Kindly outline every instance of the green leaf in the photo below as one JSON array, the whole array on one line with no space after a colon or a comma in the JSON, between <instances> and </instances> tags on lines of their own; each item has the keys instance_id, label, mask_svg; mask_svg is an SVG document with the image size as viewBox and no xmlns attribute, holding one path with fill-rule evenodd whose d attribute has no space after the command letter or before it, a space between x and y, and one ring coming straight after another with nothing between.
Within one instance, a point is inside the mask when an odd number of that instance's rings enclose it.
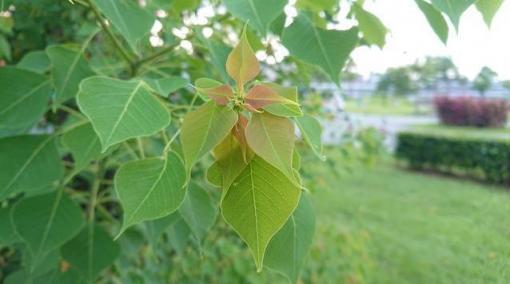
<instances>
[{"instance_id":1,"label":"green leaf","mask_svg":"<svg viewBox=\"0 0 510 284\"><path fill-rule=\"evenodd\" d=\"M173 225L167 230L167 236L171 246L174 248L179 255L183 255L188 243L190 234L191 234L191 230L185 221L179 213L176 213L177 219Z\"/></svg>"},{"instance_id":2,"label":"green leaf","mask_svg":"<svg viewBox=\"0 0 510 284\"><path fill-rule=\"evenodd\" d=\"M56 103L59 104L75 97L78 91L79 85L82 80L95 74L90 67L83 55L83 51L66 45L59 45L57 46L51 46L46 49L46 52L52 64L52 76L54 84L56 88Z\"/></svg>"},{"instance_id":3,"label":"green leaf","mask_svg":"<svg viewBox=\"0 0 510 284\"><path fill-rule=\"evenodd\" d=\"M109 234L100 227L93 224L88 224L79 234L64 245L61 248L62 257L71 264L71 266L80 271L88 283L94 283L99 273L103 270L111 265L118 256L120 251L119 243L113 241Z\"/></svg>"},{"instance_id":4,"label":"green leaf","mask_svg":"<svg viewBox=\"0 0 510 284\"><path fill-rule=\"evenodd\" d=\"M225 220L240 236L246 243L252 252L258 271L262 269L266 247L271 239L282 227L297 206L301 192L301 189L288 179L286 176L259 157L255 156L243 172L236 180L229 189L222 201L221 208Z\"/></svg>"},{"instance_id":5,"label":"green leaf","mask_svg":"<svg viewBox=\"0 0 510 284\"><path fill-rule=\"evenodd\" d=\"M303 115L305 116L295 118L296 123L300 130L302 137L312 150L316 156L320 159L324 161L325 157L323 153L323 147L321 139L322 133L322 127L320 123L313 117L309 115Z\"/></svg>"},{"instance_id":6,"label":"green leaf","mask_svg":"<svg viewBox=\"0 0 510 284\"><path fill-rule=\"evenodd\" d=\"M81 168L85 167L93 160L100 156L101 152L101 145L98 137L94 131L90 123L87 123L72 129L64 134L61 139L63 145L70 150L74 160L75 164L75 168Z\"/></svg>"},{"instance_id":7,"label":"green leaf","mask_svg":"<svg viewBox=\"0 0 510 284\"><path fill-rule=\"evenodd\" d=\"M237 113L225 106L217 106L213 100L202 105L197 109L187 113L182 124L181 141L187 167L189 169L202 157L209 152L227 136L237 121L238 117Z\"/></svg>"},{"instance_id":8,"label":"green leaf","mask_svg":"<svg viewBox=\"0 0 510 284\"><path fill-rule=\"evenodd\" d=\"M473 4L478 0L431 0L432 4L434 7L448 15L448 16L458 31L460 18L463 13Z\"/></svg>"},{"instance_id":9,"label":"green leaf","mask_svg":"<svg viewBox=\"0 0 510 284\"><path fill-rule=\"evenodd\" d=\"M443 15L430 4L422 0L415 0L417 5L425 16L429 24L432 28L436 34L445 45L448 39L449 30L448 25Z\"/></svg>"},{"instance_id":10,"label":"green leaf","mask_svg":"<svg viewBox=\"0 0 510 284\"><path fill-rule=\"evenodd\" d=\"M216 208L213 204L209 194L200 186L196 182L191 182L187 191L186 196L179 210L182 217L186 222L190 228L197 241L200 243L214 224L216 220L217 212Z\"/></svg>"},{"instance_id":11,"label":"green leaf","mask_svg":"<svg viewBox=\"0 0 510 284\"><path fill-rule=\"evenodd\" d=\"M14 205L12 213L12 220L16 231L19 236L27 245L35 260L39 259L39 257L52 250L59 247L72 238L78 233L83 226L84 222L80 207L65 195L63 190L61 189L55 192L23 199Z\"/></svg>"},{"instance_id":12,"label":"green leaf","mask_svg":"<svg viewBox=\"0 0 510 284\"><path fill-rule=\"evenodd\" d=\"M240 144L233 134L229 134L214 150L214 155L217 161L214 163L219 167L220 171L220 180L218 184L219 186L223 187L223 195L230 186L234 180L238 177L247 165L247 162L253 157L244 157Z\"/></svg>"},{"instance_id":13,"label":"green leaf","mask_svg":"<svg viewBox=\"0 0 510 284\"><path fill-rule=\"evenodd\" d=\"M335 6L338 2L337 0L298 0L295 6L301 9L306 9L317 12L326 11L332 11Z\"/></svg>"},{"instance_id":14,"label":"green leaf","mask_svg":"<svg viewBox=\"0 0 510 284\"><path fill-rule=\"evenodd\" d=\"M128 162L120 167L115 177L114 181L117 194L124 211L124 218L122 227L119 236L130 226L146 220L152 220L164 217L175 211L179 207L183 200L185 195L186 173L183 162L179 156L174 152L169 152L165 159L157 158L150 158Z\"/></svg>"},{"instance_id":15,"label":"green leaf","mask_svg":"<svg viewBox=\"0 0 510 284\"><path fill-rule=\"evenodd\" d=\"M227 72L231 78L235 80L237 84L237 91L242 93L244 89L244 85L249 81L253 79L259 74L260 70L260 65L254 53L246 36L246 29L244 29L239 42L229 55L226 62L226 68Z\"/></svg>"},{"instance_id":16,"label":"green leaf","mask_svg":"<svg viewBox=\"0 0 510 284\"><path fill-rule=\"evenodd\" d=\"M285 97L280 95L275 89L268 86L264 84L259 84L252 87L248 92L245 98L245 102L255 109L260 109L272 105L293 105L299 107L299 106L296 102L289 99Z\"/></svg>"},{"instance_id":17,"label":"green leaf","mask_svg":"<svg viewBox=\"0 0 510 284\"><path fill-rule=\"evenodd\" d=\"M18 63L15 67L42 74L50 70L51 65L50 61L45 51L31 51L33 52L26 53Z\"/></svg>"},{"instance_id":18,"label":"green leaf","mask_svg":"<svg viewBox=\"0 0 510 284\"><path fill-rule=\"evenodd\" d=\"M294 19L294 22L283 31L282 44L289 50L290 54L308 63L317 65L327 73L333 82L338 83L339 74L350 54L358 42L358 30L354 28L346 31L326 30L316 27L307 16L301 15Z\"/></svg>"},{"instance_id":19,"label":"green leaf","mask_svg":"<svg viewBox=\"0 0 510 284\"><path fill-rule=\"evenodd\" d=\"M148 35L153 24L154 24L155 18L144 9L139 6L137 1L125 0L94 0L94 1L99 9L126 40L133 50L137 52L137 44L144 36Z\"/></svg>"},{"instance_id":20,"label":"green leaf","mask_svg":"<svg viewBox=\"0 0 510 284\"><path fill-rule=\"evenodd\" d=\"M5 37L1 34L0 35L0 58L3 58L7 60L7 61L11 61L12 60L11 53L11 47L9 43Z\"/></svg>"},{"instance_id":21,"label":"green leaf","mask_svg":"<svg viewBox=\"0 0 510 284\"><path fill-rule=\"evenodd\" d=\"M178 211L177 211L169 215L155 220L144 222L145 227L146 229L147 237L153 247L156 247L157 243L161 238L163 233L173 224L177 222L180 218Z\"/></svg>"},{"instance_id":22,"label":"green leaf","mask_svg":"<svg viewBox=\"0 0 510 284\"><path fill-rule=\"evenodd\" d=\"M26 135L0 139L0 149L9 149L0 153L0 191L0 201L13 194L23 192L30 194L37 193L56 185L63 172L58 151L54 140L51 136L43 135L35 136Z\"/></svg>"},{"instance_id":23,"label":"green leaf","mask_svg":"<svg viewBox=\"0 0 510 284\"><path fill-rule=\"evenodd\" d=\"M10 214L11 214L11 210L10 206L5 208L0 208L0 228L2 228L1 232L0 233L0 247L2 247L10 245L15 243L19 240L16 234L13 224L12 225Z\"/></svg>"},{"instance_id":24,"label":"green leaf","mask_svg":"<svg viewBox=\"0 0 510 284\"><path fill-rule=\"evenodd\" d=\"M104 152L111 146L117 143L136 137L153 135L170 124L170 114L163 104L159 101L157 97L151 95L145 83L137 80L125 81L104 77L91 77L81 82L78 97L78 104L81 110L90 120L94 128L100 139L102 146L102 152Z\"/></svg>"},{"instance_id":25,"label":"green leaf","mask_svg":"<svg viewBox=\"0 0 510 284\"><path fill-rule=\"evenodd\" d=\"M176 76L172 76L160 79L145 78L144 81L148 84L150 88L163 97L167 98L169 94L187 86L189 81L181 77Z\"/></svg>"},{"instance_id":26,"label":"green leaf","mask_svg":"<svg viewBox=\"0 0 510 284\"><path fill-rule=\"evenodd\" d=\"M206 178L208 182L212 185L216 187L222 187L223 181L223 176L222 169L219 163L218 162L214 162L207 170L206 174Z\"/></svg>"},{"instance_id":27,"label":"green leaf","mask_svg":"<svg viewBox=\"0 0 510 284\"><path fill-rule=\"evenodd\" d=\"M229 82L230 79L226 70L225 62L227 61L228 56L232 49L223 43L224 42L204 38L200 38L200 40L207 48L210 54L210 62L213 66L218 72L223 82Z\"/></svg>"},{"instance_id":28,"label":"green leaf","mask_svg":"<svg viewBox=\"0 0 510 284\"><path fill-rule=\"evenodd\" d=\"M294 136L294 124L287 118L278 117L267 113L254 113L246 129L246 136L248 144L255 153L285 174L289 179L294 179L294 172L292 168L292 159L295 139Z\"/></svg>"},{"instance_id":29,"label":"green leaf","mask_svg":"<svg viewBox=\"0 0 510 284\"><path fill-rule=\"evenodd\" d=\"M269 29L270 24L282 13L287 1L285 0L248 0L244 1L232 0L223 0L224 3L228 11L238 18L246 21L248 25L259 31L262 35L266 35Z\"/></svg>"},{"instance_id":30,"label":"green leaf","mask_svg":"<svg viewBox=\"0 0 510 284\"><path fill-rule=\"evenodd\" d=\"M0 130L11 130L30 127L40 120L47 108L48 101L50 96L51 86L51 82L44 76L33 72L12 67L2 67L0 70L0 104Z\"/></svg>"},{"instance_id":31,"label":"green leaf","mask_svg":"<svg viewBox=\"0 0 510 284\"><path fill-rule=\"evenodd\" d=\"M359 5L356 2L352 7L356 18L358 22L360 31L363 33L364 38L368 43L377 45L378 47L383 48L388 30L380 20L380 19L371 13L365 10Z\"/></svg>"},{"instance_id":32,"label":"green leaf","mask_svg":"<svg viewBox=\"0 0 510 284\"><path fill-rule=\"evenodd\" d=\"M484 20L488 27L490 27L494 16L501 6L503 2L503 0L478 0L476 3L476 7L478 10L482 15Z\"/></svg>"},{"instance_id":33,"label":"green leaf","mask_svg":"<svg viewBox=\"0 0 510 284\"><path fill-rule=\"evenodd\" d=\"M302 116L303 114L298 102L298 98L297 87L284 87L280 85L273 83L262 83L262 85L272 89L281 96L293 102L293 103L276 104L265 106L263 109L272 114L278 116L287 117L291 117Z\"/></svg>"},{"instance_id":34,"label":"green leaf","mask_svg":"<svg viewBox=\"0 0 510 284\"><path fill-rule=\"evenodd\" d=\"M214 80L206 78L200 78L195 81L195 87L197 92L202 95L213 100L220 105L226 105L229 101L234 95L232 90L230 86Z\"/></svg>"},{"instance_id":35,"label":"green leaf","mask_svg":"<svg viewBox=\"0 0 510 284\"><path fill-rule=\"evenodd\" d=\"M313 208L309 199L305 194L302 194L297 208L284 226L274 237L268 245L265 263L266 266L283 274L288 277L290 283L297 283L300 271L303 266L312 244L315 230L315 217Z\"/></svg>"}]
</instances>

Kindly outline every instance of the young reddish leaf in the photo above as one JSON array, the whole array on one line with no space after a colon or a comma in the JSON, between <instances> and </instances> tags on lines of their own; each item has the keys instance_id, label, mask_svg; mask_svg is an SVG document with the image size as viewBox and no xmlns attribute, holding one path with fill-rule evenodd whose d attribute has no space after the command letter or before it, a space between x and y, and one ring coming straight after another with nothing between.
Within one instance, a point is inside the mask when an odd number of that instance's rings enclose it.
<instances>
[{"instance_id":1,"label":"young reddish leaf","mask_svg":"<svg viewBox=\"0 0 510 284\"><path fill-rule=\"evenodd\" d=\"M238 44L231 52L227 58L226 67L227 72L231 78L235 80L237 84L238 91L243 91L244 84L249 81L256 77L260 71L260 66L258 61L247 39L245 30L242 35Z\"/></svg>"},{"instance_id":2,"label":"young reddish leaf","mask_svg":"<svg viewBox=\"0 0 510 284\"><path fill-rule=\"evenodd\" d=\"M252 107L256 109L260 109L266 106L274 104L292 104L297 105L297 103L290 100L278 94L275 89L269 87L265 85L256 85L249 91L244 101Z\"/></svg>"},{"instance_id":3,"label":"young reddish leaf","mask_svg":"<svg viewBox=\"0 0 510 284\"><path fill-rule=\"evenodd\" d=\"M264 110L270 113L278 116L287 117L295 117L302 116L303 113L298 102L298 93L296 87L286 87L273 83L261 83L261 85L265 86L272 89L279 95L287 99L288 101L278 104L273 104L263 107Z\"/></svg>"},{"instance_id":4,"label":"young reddish leaf","mask_svg":"<svg viewBox=\"0 0 510 284\"><path fill-rule=\"evenodd\" d=\"M214 80L206 78L201 78L195 81L195 87L199 93L208 97L214 101L219 105L226 105L233 96L234 95L230 86Z\"/></svg>"}]
</instances>

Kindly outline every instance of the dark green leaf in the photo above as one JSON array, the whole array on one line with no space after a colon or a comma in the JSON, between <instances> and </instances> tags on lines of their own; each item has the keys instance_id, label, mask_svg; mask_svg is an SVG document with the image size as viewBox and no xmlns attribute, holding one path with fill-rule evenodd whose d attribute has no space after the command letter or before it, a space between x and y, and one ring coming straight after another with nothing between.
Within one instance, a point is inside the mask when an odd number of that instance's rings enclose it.
<instances>
[{"instance_id":1,"label":"dark green leaf","mask_svg":"<svg viewBox=\"0 0 510 284\"><path fill-rule=\"evenodd\" d=\"M247 0L243 1L233 0L223 0L229 12L238 18L241 19L265 36L268 31L269 26L274 19L283 12L283 7L287 4L287 0Z\"/></svg>"},{"instance_id":2,"label":"dark green leaf","mask_svg":"<svg viewBox=\"0 0 510 284\"><path fill-rule=\"evenodd\" d=\"M24 55L22 59L18 63L16 66L18 68L23 69L42 74L50 70L51 65L50 60L47 55L45 51L33 51Z\"/></svg>"},{"instance_id":3,"label":"dark green leaf","mask_svg":"<svg viewBox=\"0 0 510 284\"><path fill-rule=\"evenodd\" d=\"M100 156L101 152L101 145L98 137L94 131L90 123L86 123L75 128L65 133L62 137L62 144L71 151L75 164L75 168L81 168L86 166L93 160Z\"/></svg>"}]
</instances>

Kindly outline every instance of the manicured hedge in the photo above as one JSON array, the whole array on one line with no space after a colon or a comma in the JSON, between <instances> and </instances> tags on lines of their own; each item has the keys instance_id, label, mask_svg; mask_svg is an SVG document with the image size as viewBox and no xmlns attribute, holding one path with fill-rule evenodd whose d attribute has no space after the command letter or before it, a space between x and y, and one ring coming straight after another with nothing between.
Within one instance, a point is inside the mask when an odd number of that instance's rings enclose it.
<instances>
[{"instance_id":1,"label":"manicured hedge","mask_svg":"<svg viewBox=\"0 0 510 284\"><path fill-rule=\"evenodd\" d=\"M396 150L396 156L400 159L407 161L410 167L421 169L429 169L444 172L457 173L460 171L465 174L470 175L477 178L481 177L489 182L510 184L510 142L502 140L485 140L481 138L454 137L442 136L432 134L408 132L398 134L398 142Z\"/></svg>"}]
</instances>

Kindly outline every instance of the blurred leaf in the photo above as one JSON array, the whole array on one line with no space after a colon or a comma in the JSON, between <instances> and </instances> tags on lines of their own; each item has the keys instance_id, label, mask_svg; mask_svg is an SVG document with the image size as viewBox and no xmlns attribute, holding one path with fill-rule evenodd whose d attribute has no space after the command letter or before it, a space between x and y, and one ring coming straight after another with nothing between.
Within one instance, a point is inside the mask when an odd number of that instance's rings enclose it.
<instances>
[{"instance_id":1,"label":"blurred leaf","mask_svg":"<svg viewBox=\"0 0 510 284\"><path fill-rule=\"evenodd\" d=\"M178 254L183 255L185 249L188 243L190 234L191 234L191 230L185 221L179 213L177 213L178 218L174 224L170 226L170 227L167 231L167 236L170 243L172 247L176 250Z\"/></svg>"},{"instance_id":2,"label":"blurred leaf","mask_svg":"<svg viewBox=\"0 0 510 284\"><path fill-rule=\"evenodd\" d=\"M144 222L149 241L154 248L158 242L161 238L163 233L173 224L177 222L180 217L178 211L175 212L165 217L163 217L155 220L149 221Z\"/></svg>"},{"instance_id":3,"label":"blurred leaf","mask_svg":"<svg viewBox=\"0 0 510 284\"><path fill-rule=\"evenodd\" d=\"M0 34L0 58L3 58L7 60L7 61L11 61L12 60L11 53L11 47L10 45L4 36Z\"/></svg>"},{"instance_id":4,"label":"blurred leaf","mask_svg":"<svg viewBox=\"0 0 510 284\"><path fill-rule=\"evenodd\" d=\"M380 19L371 13L365 10L359 5L356 2L352 7L355 15L358 22L360 31L363 33L363 37L371 44L375 44L381 49L384 47L386 35L388 30L380 20Z\"/></svg>"},{"instance_id":5,"label":"blurred leaf","mask_svg":"<svg viewBox=\"0 0 510 284\"><path fill-rule=\"evenodd\" d=\"M199 5L201 1L199 0L172 0L172 7L171 11L177 14L181 13L182 11L189 10L195 10Z\"/></svg>"},{"instance_id":6,"label":"blurred leaf","mask_svg":"<svg viewBox=\"0 0 510 284\"><path fill-rule=\"evenodd\" d=\"M199 243L203 240L216 221L217 214L217 210L212 201L208 193L200 186L196 182L191 182L181 206L180 205L179 211L182 217L186 222L191 230L197 241Z\"/></svg>"},{"instance_id":7,"label":"blurred leaf","mask_svg":"<svg viewBox=\"0 0 510 284\"><path fill-rule=\"evenodd\" d=\"M300 271L303 266L308 253L312 245L315 228L315 217L313 208L309 199L305 194L302 194L297 208L284 226L273 238L269 244L267 250L265 265L266 266L283 274L288 278L290 283L297 283L299 277Z\"/></svg>"},{"instance_id":8,"label":"blurred leaf","mask_svg":"<svg viewBox=\"0 0 510 284\"><path fill-rule=\"evenodd\" d=\"M149 34L151 28L154 23L155 19L149 12L139 6L137 1L123 0L117 0L113 1L109 0L93 0L101 11L111 23L122 35L126 40L134 51L137 51L137 45L141 38Z\"/></svg>"},{"instance_id":9,"label":"blurred leaf","mask_svg":"<svg viewBox=\"0 0 510 284\"><path fill-rule=\"evenodd\" d=\"M246 34L246 28L242 34L239 42L229 55L227 59L226 65L226 69L231 78L235 80L237 84L237 92L242 92L244 84L253 79L259 74L260 70L260 66L258 61L247 39Z\"/></svg>"},{"instance_id":10,"label":"blurred leaf","mask_svg":"<svg viewBox=\"0 0 510 284\"><path fill-rule=\"evenodd\" d=\"M287 118L278 117L267 113L254 113L246 129L246 136L248 144L255 153L285 174L289 179L294 179L294 172L292 168L292 158L294 147L294 124Z\"/></svg>"},{"instance_id":11,"label":"blurred leaf","mask_svg":"<svg viewBox=\"0 0 510 284\"><path fill-rule=\"evenodd\" d=\"M11 207L7 207L5 208L0 208L0 228L2 228L2 230L0 234L0 247L3 247L11 245L15 243L19 240L18 236L17 236L13 225L11 221L10 215Z\"/></svg>"},{"instance_id":12,"label":"blurred leaf","mask_svg":"<svg viewBox=\"0 0 510 284\"><path fill-rule=\"evenodd\" d=\"M264 110L268 112L277 116L288 117L294 117L303 115L303 113L298 102L298 95L296 87L284 87L280 85L273 83L263 83L261 84L273 90L278 94L283 97L291 101L292 103L275 104L266 106L265 105Z\"/></svg>"},{"instance_id":13,"label":"blurred leaf","mask_svg":"<svg viewBox=\"0 0 510 284\"><path fill-rule=\"evenodd\" d=\"M287 17L285 13L283 11L282 13L276 17L276 19L271 23L270 28L271 32L279 36L281 36L285 26L286 17Z\"/></svg>"},{"instance_id":14,"label":"blurred leaf","mask_svg":"<svg viewBox=\"0 0 510 284\"><path fill-rule=\"evenodd\" d=\"M50 69L51 65L49 58L45 51L31 51L33 52L26 53L18 63L15 67L42 74L46 72Z\"/></svg>"},{"instance_id":15,"label":"blurred leaf","mask_svg":"<svg viewBox=\"0 0 510 284\"><path fill-rule=\"evenodd\" d=\"M58 46L51 46L46 49L46 52L51 62L52 68L52 74L53 82L56 88L56 103L59 104L64 102L76 96L80 82L84 79L95 74L92 70L82 54L83 50L74 49L69 46L60 45Z\"/></svg>"},{"instance_id":16,"label":"blurred leaf","mask_svg":"<svg viewBox=\"0 0 510 284\"><path fill-rule=\"evenodd\" d=\"M445 45L447 43L449 30L448 25L443 15L430 4L422 0L415 0L418 6L422 12L425 16L429 24L432 28L436 34Z\"/></svg>"},{"instance_id":17,"label":"blurred leaf","mask_svg":"<svg viewBox=\"0 0 510 284\"><path fill-rule=\"evenodd\" d=\"M227 73L225 63L227 60L228 56L232 49L226 45L222 42L210 39L200 38L201 42L206 46L210 54L211 58L211 63L214 67L219 73L223 82L227 83L230 79Z\"/></svg>"},{"instance_id":18,"label":"blurred leaf","mask_svg":"<svg viewBox=\"0 0 510 284\"><path fill-rule=\"evenodd\" d=\"M301 132L302 137L312 150L315 155L320 159L324 161L325 157L323 153L323 147L321 139L322 133L322 127L318 120L313 117L306 114L300 117L296 117L295 120Z\"/></svg>"},{"instance_id":19,"label":"blurred leaf","mask_svg":"<svg viewBox=\"0 0 510 284\"><path fill-rule=\"evenodd\" d=\"M168 215L176 210L180 205L185 195L186 174L183 162L179 156L174 152L170 151L165 159L157 158L150 158L128 162L120 167L115 177L115 186L117 194L124 211L124 215L123 224L119 234L120 235L130 226L146 220L154 220Z\"/></svg>"},{"instance_id":20,"label":"blurred leaf","mask_svg":"<svg viewBox=\"0 0 510 284\"><path fill-rule=\"evenodd\" d=\"M263 36L267 34L269 26L274 19L283 12L283 7L287 4L287 0L248 0L244 1L232 0L223 0L223 1L229 12L230 12L236 17L244 21L249 25L260 32Z\"/></svg>"},{"instance_id":21,"label":"blurred leaf","mask_svg":"<svg viewBox=\"0 0 510 284\"><path fill-rule=\"evenodd\" d=\"M84 225L84 222L80 207L76 204L60 189L59 191L23 199L16 203L12 211L12 220L17 233L22 240L26 243L35 261L48 252L62 245L76 235Z\"/></svg>"},{"instance_id":22,"label":"blurred leaf","mask_svg":"<svg viewBox=\"0 0 510 284\"><path fill-rule=\"evenodd\" d=\"M61 247L62 257L71 264L71 266L79 270L86 280L90 283L94 283L99 273L106 268L113 264L114 261L118 256L120 252L120 248L118 243L113 241L111 237L100 227L93 224L89 224L75 237Z\"/></svg>"},{"instance_id":23,"label":"blurred leaf","mask_svg":"<svg viewBox=\"0 0 510 284\"><path fill-rule=\"evenodd\" d=\"M499 9L500 8L502 3L503 3L503 0L478 0L476 3L476 7L480 12L482 15L487 26L490 27L493 19L496 13Z\"/></svg>"},{"instance_id":24,"label":"blurred leaf","mask_svg":"<svg viewBox=\"0 0 510 284\"><path fill-rule=\"evenodd\" d=\"M312 11L318 12L325 11L332 11L335 6L340 1L334 0L298 0L296 4L296 7L302 9L308 9Z\"/></svg>"},{"instance_id":25,"label":"blurred leaf","mask_svg":"<svg viewBox=\"0 0 510 284\"><path fill-rule=\"evenodd\" d=\"M168 77L159 79L145 78L144 81L157 93L163 97L167 98L169 94L187 86L189 81L181 77L175 76Z\"/></svg>"},{"instance_id":26,"label":"blurred leaf","mask_svg":"<svg viewBox=\"0 0 510 284\"><path fill-rule=\"evenodd\" d=\"M217 106L213 100L202 105L197 109L186 114L182 126L181 139L186 165L189 171L196 161L197 161L213 149L216 145L222 141L231 130L235 124L238 117L237 113L227 107L221 106Z\"/></svg>"},{"instance_id":27,"label":"blurred leaf","mask_svg":"<svg viewBox=\"0 0 510 284\"><path fill-rule=\"evenodd\" d=\"M343 67L347 59L352 51L358 43L358 31L354 28L346 31L326 30L314 26L310 19L303 15L299 15L291 25L284 30L282 38L283 45L289 50L290 54L308 63L317 65L323 69L329 76L332 81L338 84L338 80L339 74Z\"/></svg>"},{"instance_id":28,"label":"blurred leaf","mask_svg":"<svg viewBox=\"0 0 510 284\"><path fill-rule=\"evenodd\" d=\"M58 152L53 137L45 135L25 135L0 139L0 149L9 149L0 152L0 190L0 201L13 194L23 192L32 194L48 188L54 186L60 178L63 172Z\"/></svg>"},{"instance_id":29,"label":"blurred leaf","mask_svg":"<svg viewBox=\"0 0 510 284\"><path fill-rule=\"evenodd\" d=\"M145 83L137 80L125 81L104 77L92 77L83 81L80 85L80 90L78 96L78 104L82 112L90 119L95 131L101 140L102 148L103 153L111 146L120 142L136 137L153 135L170 124L170 114L163 104L155 97L150 94Z\"/></svg>"},{"instance_id":30,"label":"blurred leaf","mask_svg":"<svg viewBox=\"0 0 510 284\"><path fill-rule=\"evenodd\" d=\"M98 135L94 131L91 124L88 123L72 129L64 134L61 139L63 145L70 150L74 160L75 164L75 168L81 168L85 167L93 160L100 156L101 152L101 146Z\"/></svg>"},{"instance_id":31,"label":"blurred leaf","mask_svg":"<svg viewBox=\"0 0 510 284\"><path fill-rule=\"evenodd\" d=\"M240 236L246 243L252 252L258 271L262 269L266 247L271 239L285 223L296 207L298 203L301 189L280 172L258 156L254 157L246 168L228 190L221 204L222 212L225 220Z\"/></svg>"},{"instance_id":32,"label":"blurred leaf","mask_svg":"<svg viewBox=\"0 0 510 284\"><path fill-rule=\"evenodd\" d=\"M439 10L447 14L457 30L458 30L460 18L463 13L473 4L478 0L431 0L433 6ZM492 1L498 1L494 0Z\"/></svg>"},{"instance_id":33,"label":"blurred leaf","mask_svg":"<svg viewBox=\"0 0 510 284\"><path fill-rule=\"evenodd\" d=\"M50 95L51 87L51 82L45 76L28 71L12 67L2 67L0 70L0 104L0 129L5 130L23 128L28 128L32 126L41 119L46 110Z\"/></svg>"}]
</instances>

